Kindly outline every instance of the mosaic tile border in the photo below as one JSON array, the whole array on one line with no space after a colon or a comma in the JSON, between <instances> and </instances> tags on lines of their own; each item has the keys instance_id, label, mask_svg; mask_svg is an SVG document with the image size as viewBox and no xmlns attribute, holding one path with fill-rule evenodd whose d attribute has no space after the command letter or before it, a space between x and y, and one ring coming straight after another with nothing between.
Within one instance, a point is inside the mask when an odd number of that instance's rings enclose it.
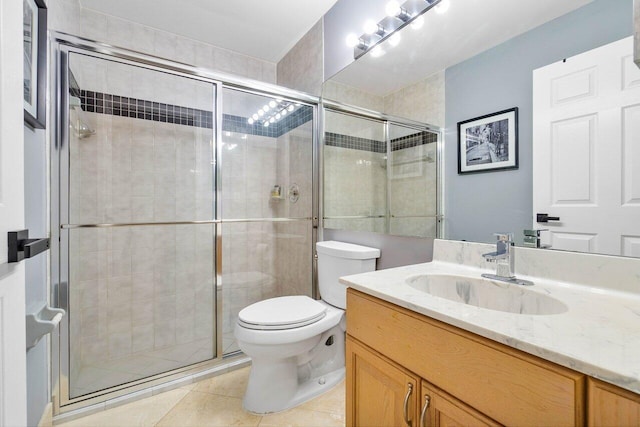
<instances>
[{"instance_id":1,"label":"mosaic tile border","mask_svg":"<svg viewBox=\"0 0 640 427\"><path fill-rule=\"evenodd\" d=\"M358 150L380 153L386 153L386 145L384 141L380 141L334 133L325 132L325 145ZM391 140L391 151L397 151L403 149L437 142L438 136L436 133L422 131L417 133L403 137Z\"/></svg>"},{"instance_id":2,"label":"mosaic tile border","mask_svg":"<svg viewBox=\"0 0 640 427\"><path fill-rule=\"evenodd\" d=\"M109 94L79 89L74 87L71 94L80 98L82 109L88 112L147 120L212 129L214 120L212 111L203 110ZM224 114L222 120L222 131L277 138L306 123L313 119L313 107L302 105L296 110L278 122L266 127L261 124L249 124L246 117ZM325 135L325 145L379 153L386 153L386 145L384 141L380 141L328 132ZM437 142L437 133L422 131L411 135L391 140L391 150L395 151L416 146Z\"/></svg>"},{"instance_id":3,"label":"mosaic tile border","mask_svg":"<svg viewBox=\"0 0 640 427\"><path fill-rule=\"evenodd\" d=\"M82 110L87 112L146 120L212 129L214 121L213 112L209 111L121 96L99 92L89 91L80 89L72 92L73 96L79 96ZM277 138L306 123L313 119L313 110L311 106L302 105L286 117L268 127L258 124L250 125L245 117L223 114L222 123L222 130L225 131Z\"/></svg>"},{"instance_id":4,"label":"mosaic tile border","mask_svg":"<svg viewBox=\"0 0 640 427\"><path fill-rule=\"evenodd\" d=\"M325 135L325 145L371 152L380 153L386 153L386 145L384 141L380 141L334 133L326 132Z\"/></svg>"}]
</instances>

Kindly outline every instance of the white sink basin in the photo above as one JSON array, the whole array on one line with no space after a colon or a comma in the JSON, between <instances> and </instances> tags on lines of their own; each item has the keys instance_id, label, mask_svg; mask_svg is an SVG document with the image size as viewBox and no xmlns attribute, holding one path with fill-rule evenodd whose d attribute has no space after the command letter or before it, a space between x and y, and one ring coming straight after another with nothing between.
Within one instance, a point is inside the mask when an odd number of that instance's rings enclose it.
<instances>
[{"instance_id":1,"label":"white sink basin","mask_svg":"<svg viewBox=\"0 0 640 427\"><path fill-rule=\"evenodd\" d=\"M433 296L486 309L512 313L535 315L547 315L563 313L567 311L567 306L560 301L547 295L537 293L521 286L485 279L451 275L435 274L424 274L410 277L406 279L407 285L419 291L427 293Z\"/></svg>"}]
</instances>

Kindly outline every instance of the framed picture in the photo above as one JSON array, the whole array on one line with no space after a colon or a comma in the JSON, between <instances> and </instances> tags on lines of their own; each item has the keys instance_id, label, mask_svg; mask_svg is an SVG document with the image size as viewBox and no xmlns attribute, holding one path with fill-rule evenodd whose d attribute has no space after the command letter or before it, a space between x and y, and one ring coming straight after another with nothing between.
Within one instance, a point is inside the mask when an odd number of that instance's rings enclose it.
<instances>
[{"instance_id":1,"label":"framed picture","mask_svg":"<svg viewBox=\"0 0 640 427\"><path fill-rule=\"evenodd\" d=\"M47 41L47 9L43 0L23 0L23 35L24 57L24 96L24 121L33 128L45 128L46 63Z\"/></svg>"},{"instance_id":2,"label":"framed picture","mask_svg":"<svg viewBox=\"0 0 640 427\"><path fill-rule=\"evenodd\" d=\"M458 173L460 174L512 169L518 169L518 108L516 107L458 123Z\"/></svg>"}]
</instances>

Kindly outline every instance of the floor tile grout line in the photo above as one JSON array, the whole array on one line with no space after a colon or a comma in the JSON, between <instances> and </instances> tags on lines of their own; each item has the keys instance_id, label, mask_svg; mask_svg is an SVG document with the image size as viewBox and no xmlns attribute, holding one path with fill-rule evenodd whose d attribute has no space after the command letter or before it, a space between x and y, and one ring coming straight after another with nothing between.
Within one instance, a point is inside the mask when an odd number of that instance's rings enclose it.
<instances>
[{"instance_id":1,"label":"floor tile grout line","mask_svg":"<svg viewBox=\"0 0 640 427\"><path fill-rule=\"evenodd\" d=\"M179 403L187 397L193 390L187 390L187 392L160 418L157 422L153 424L154 427L159 425L162 421L163 419L167 417L167 415L175 409Z\"/></svg>"}]
</instances>

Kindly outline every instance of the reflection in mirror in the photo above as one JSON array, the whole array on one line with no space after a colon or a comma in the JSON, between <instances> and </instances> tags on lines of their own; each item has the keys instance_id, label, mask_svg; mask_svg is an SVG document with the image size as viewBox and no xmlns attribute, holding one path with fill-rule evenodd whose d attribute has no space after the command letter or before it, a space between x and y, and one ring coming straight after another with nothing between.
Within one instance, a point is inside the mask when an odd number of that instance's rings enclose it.
<instances>
[{"instance_id":1,"label":"reflection in mirror","mask_svg":"<svg viewBox=\"0 0 640 427\"><path fill-rule=\"evenodd\" d=\"M437 164L436 160L437 152L436 148L438 134L430 132L418 132L413 128L389 122L390 153L386 164L389 192L389 226L387 232L394 235L402 235L426 237L437 237Z\"/></svg>"},{"instance_id":2,"label":"reflection in mirror","mask_svg":"<svg viewBox=\"0 0 640 427\"><path fill-rule=\"evenodd\" d=\"M325 98L435 125L444 128L444 164L445 236L450 239L491 242L493 231L510 231L516 233L516 242L522 242L524 229L550 229L542 233L543 239L554 248L640 257L640 221L632 221L606 248L604 230L620 219L617 215L602 216L604 222L594 222L600 215L586 213L578 227L569 231L562 222L536 223L536 213L546 213L551 216L569 217L554 212L554 208L571 209L570 204L600 206L608 195L614 195L615 203L628 211L637 206L640 199L640 131L639 124L640 87L638 70L631 67L633 52L631 46L615 60L605 61L606 69L589 63L580 68L576 56L633 36L633 0L518 0L455 0L445 14L426 12L423 28L416 31L409 26L401 30L401 43L397 46L383 45L386 55L375 58L367 54L324 83L323 94ZM519 169L462 175L457 174L457 123L514 107L519 108ZM542 104L548 107L553 95L564 100L559 107L566 115L556 117L568 126L557 127L553 116L546 126L547 131L536 133L538 117L550 114L534 106L534 71L553 64L565 64L566 74L561 71L550 79L552 95L542 98ZM561 200L551 199L546 211L534 211L534 161L555 166L549 174L556 178L561 171L569 180L563 183L549 179L550 194L568 196ZM615 167L598 166L601 153L620 154ZM585 69L594 69L562 87L557 84L563 76ZM604 87L623 88L608 102L602 96ZM603 127L606 118L615 117L613 121L624 128L608 130ZM590 173L611 176L605 187ZM546 158L539 147L550 140L551 148Z\"/></svg>"},{"instance_id":3,"label":"reflection in mirror","mask_svg":"<svg viewBox=\"0 0 640 427\"><path fill-rule=\"evenodd\" d=\"M408 236L437 237L437 153L438 133L382 120L325 108L324 176L323 224L325 228L382 233Z\"/></svg>"},{"instance_id":4,"label":"reflection in mirror","mask_svg":"<svg viewBox=\"0 0 640 427\"><path fill-rule=\"evenodd\" d=\"M325 228L343 229L384 233L386 229L385 215L387 202L386 173L386 150L383 122L360 117L330 110L325 110L325 141L323 151L324 169L324 203L323 207Z\"/></svg>"}]
</instances>

